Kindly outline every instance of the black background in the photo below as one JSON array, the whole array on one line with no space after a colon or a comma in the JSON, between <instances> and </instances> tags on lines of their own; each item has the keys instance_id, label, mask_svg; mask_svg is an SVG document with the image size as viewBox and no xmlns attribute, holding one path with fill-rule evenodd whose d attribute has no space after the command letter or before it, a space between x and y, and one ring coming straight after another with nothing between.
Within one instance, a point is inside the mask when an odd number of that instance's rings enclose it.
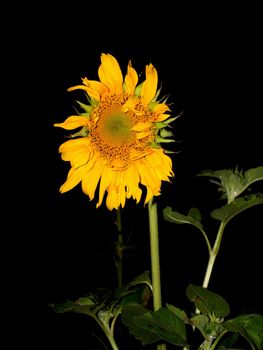
<instances>
[{"instance_id":1,"label":"black background","mask_svg":"<svg viewBox=\"0 0 263 350\"><path fill-rule=\"evenodd\" d=\"M116 57L124 74L129 58L143 80L145 65L151 63L157 68L162 95L168 95L173 115L183 114L173 123L176 142L172 145L177 153L172 156L175 176L171 183L163 183L162 194L158 199L162 290L163 300L179 307L190 307L184 293L188 283L202 284L208 256L202 236L195 228L184 225L174 225L163 220L161 211L168 205L185 215L191 206L201 208L208 233L214 238L218 226L209 216L210 212L221 205L216 187L205 178L197 178L196 174L205 169L217 170L237 167L244 170L262 165L262 79L261 24L258 9L250 7L214 7L186 5L185 8L150 5L143 10L139 4L129 4L119 10L117 5L91 6L77 3L59 8L39 7L26 28L21 56L28 105L27 116L31 126L30 143L26 149L35 161L28 160L36 173L26 176L33 196L24 208L23 223L27 229L14 236L15 267L12 279L19 297L15 304L14 326L27 346L46 346L50 349L89 349L101 345L91 334L96 328L93 322L74 315L57 315L50 311L48 304L82 296L88 291L100 287L115 288L116 282L111 242L117 236L113 213L103 207L95 209L96 200L91 203L78 186L62 196L58 190L64 181L70 166L59 158L58 147L64 140L64 130L52 127L55 122L61 122L74 112L75 95L66 91L68 87L79 84L82 76L96 80L101 53L110 53ZM211 289L223 295L230 304L232 317L242 312L262 312L262 286L260 282L262 271L262 221L262 205L243 212L227 226L210 284ZM150 268L147 208L129 201L123 212L124 235L135 248L127 252L124 264L125 282ZM253 186L256 192L262 189L261 182ZM42 131L45 137L39 137Z\"/></svg>"}]
</instances>

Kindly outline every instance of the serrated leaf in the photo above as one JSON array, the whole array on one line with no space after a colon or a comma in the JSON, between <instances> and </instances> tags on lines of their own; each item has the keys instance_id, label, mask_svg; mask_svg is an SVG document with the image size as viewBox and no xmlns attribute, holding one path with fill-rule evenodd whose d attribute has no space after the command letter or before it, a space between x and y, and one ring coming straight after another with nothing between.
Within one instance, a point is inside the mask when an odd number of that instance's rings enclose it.
<instances>
[{"instance_id":1,"label":"serrated leaf","mask_svg":"<svg viewBox=\"0 0 263 350\"><path fill-rule=\"evenodd\" d=\"M235 318L231 320L229 320L224 323L224 327L229 331L236 332L238 333L248 341L251 346L253 350L263 350L263 316L259 314L248 314L246 315L242 315Z\"/></svg>"},{"instance_id":2,"label":"serrated leaf","mask_svg":"<svg viewBox=\"0 0 263 350\"><path fill-rule=\"evenodd\" d=\"M171 207L166 207L163 211L163 215L164 219L170 222L178 224L190 224L196 227L200 230L204 229L203 228L203 226L200 221L197 220L191 216L187 215L180 214L179 212L175 211L173 211Z\"/></svg>"},{"instance_id":3,"label":"serrated leaf","mask_svg":"<svg viewBox=\"0 0 263 350\"><path fill-rule=\"evenodd\" d=\"M139 316L149 312L149 310L141 305L139 304L130 304L123 307L121 315L121 319L123 323L129 330L129 331L136 339L141 341L143 345L148 344L154 343L162 339L161 338L158 334L157 334L146 329L146 330L141 327L135 322L135 318Z\"/></svg>"},{"instance_id":4,"label":"serrated leaf","mask_svg":"<svg viewBox=\"0 0 263 350\"><path fill-rule=\"evenodd\" d=\"M255 194L248 195L238 198L237 198L232 202L220 208L213 210L211 213L212 218L223 222L226 223L236 215L241 212L255 205L258 205L263 203L263 193L257 193Z\"/></svg>"},{"instance_id":5,"label":"serrated leaf","mask_svg":"<svg viewBox=\"0 0 263 350\"><path fill-rule=\"evenodd\" d=\"M221 188L219 189L224 191L227 197L229 203L230 203L249 187L253 183L260 180L263 180L263 166L259 166L261 167L251 168L244 172L242 171L228 169L226 170L218 170L214 171L210 170L205 170L197 174L197 176L206 176L211 177L218 178L220 182L212 181L215 183Z\"/></svg>"},{"instance_id":6,"label":"serrated leaf","mask_svg":"<svg viewBox=\"0 0 263 350\"><path fill-rule=\"evenodd\" d=\"M130 332L136 339L140 340L143 345L154 343L161 340L169 342L175 345L183 346L187 345L186 340L186 332L184 322L173 313L167 308L162 308L154 312L150 311L138 304L130 305L124 307L121 315L123 323L128 327Z\"/></svg>"},{"instance_id":7,"label":"serrated leaf","mask_svg":"<svg viewBox=\"0 0 263 350\"><path fill-rule=\"evenodd\" d=\"M190 301L194 302L197 309L199 309L201 313L210 317L224 317L228 315L230 311L229 305L226 301L222 296L203 287L190 284L186 289L186 293Z\"/></svg>"},{"instance_id":8,"label":"serrated leaf","mask_svg":"<svg viewBox=\"0 0 263 350\"><path fill-rule=\"evenodd\" d=\"M183 321L186 322L188 322L188 318L186 312L171 304L166 303L166 307L178 317Z\"/></svg>"},{"instance_id":9,"label":"serrated leaf","mask_svg":"<svg viewBox=\"0 0 263 350\"><path fill-rule=\"evenodd\" d=\"M162 333L164 341L165 340L164 336L166 332L171 332L171 334L176 333L176 338L178 334L182 339L177 340L177 343L182 345L186 345L186 330L184 322L175 314L168 308L167 307L163 307L154 312L154 317L160 324L162 329L163 330L159 330L159 335L161 331ZM168 328L165 329L164 326ZM165 331L163 331L164 328Z\"/></svg>"},{"instance_id":10,"label":"serrated leaf","mask_svg":"<svg viewBox=\"0 0 263 350\"><path fill-rule=\"evenodd\" d=\"M186 339L186 331L184 322L179 318L172 312L167 308L161 308L154 312L147 312L140 316L134 318L134 322L136 322L136 325L140 327L145 330L147 330L151 333L155 333L163 340L172 344L179 346L187 346Z\"/></svg>"}]
</instances>

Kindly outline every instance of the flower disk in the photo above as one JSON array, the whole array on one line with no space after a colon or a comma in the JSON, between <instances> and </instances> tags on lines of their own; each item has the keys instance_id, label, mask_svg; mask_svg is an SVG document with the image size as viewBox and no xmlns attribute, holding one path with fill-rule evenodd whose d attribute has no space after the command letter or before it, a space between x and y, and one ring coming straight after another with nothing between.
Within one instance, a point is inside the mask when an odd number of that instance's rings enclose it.
<instances>
[{"instance_id":1,"label":"flower disk","mask_svg":"<svg viewBox=\"0 0 263 350\"><path fill-rule=\"evenodd\" d=\"M147 189L144 204L148 203L151 197L161 195L161 181L169 181L174 174L172 170L172 162L159 143L175 141L166 137L173 136L171 132L165 129L174 118L170 118L168 105L161 101L157 100L160 91L157 89L158 77L157 72L152 64L147 65L145 71L146 79L138 86L138 74L129 62L126 75L124 79L119 65L116 59L111 54L101 54L101 64L98 70L99 81L82 79L83 84L72 87L67 90L72 91L78 89L84 90L87 98L87 104L78 102L83 112L69 117L62 123L57 123L53 125L67 130L80 129L70 136L71 139L63 143L59 149L62 159L70 162L71 166L66 180L59 190L63 193L81 183L83 192L92 200L98 186L99 188L98 208L101 204L106 193L106 204L109 210L116 209L120 206L124 207L127 198L134 198L137 203L141 200L143 187Z\"/></svg>"}]
</instances>

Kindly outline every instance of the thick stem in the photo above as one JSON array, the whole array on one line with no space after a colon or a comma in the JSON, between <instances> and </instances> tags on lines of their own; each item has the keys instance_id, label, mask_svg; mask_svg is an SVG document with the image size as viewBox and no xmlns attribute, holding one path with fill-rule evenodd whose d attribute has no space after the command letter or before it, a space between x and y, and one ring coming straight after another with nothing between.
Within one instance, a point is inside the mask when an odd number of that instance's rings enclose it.
<instances>
[{"instance_id":1,"label":"thick stem","mask_svg":"<svg viewBox=\"0 0 263 350\"><path fill-rule=\"evenodd\" d=\"M158 226L157 203L153 203L153 198L148 205L149 222L150 240L151 262L152 281L153 295L153 306L155 312L162 306L161 291L160 265L159 252ZM158 350L166 350L166 344L160 344L156 346Z\"/></svg>"},{"instance_id":2,"label":"thick stem","mask_svg":"<svg viewBox=\"0 0 263 350\"><path fill-rule=\"evenodd\" d=\"M150 239L151 262L152 281L153 293L153 303L154 311L158 310L162 306L161 293L160 269L159 250L158 227L157 206L157 202L153 203L151 199L148 206L149 219Z\"/></svg>"}]
</instances>

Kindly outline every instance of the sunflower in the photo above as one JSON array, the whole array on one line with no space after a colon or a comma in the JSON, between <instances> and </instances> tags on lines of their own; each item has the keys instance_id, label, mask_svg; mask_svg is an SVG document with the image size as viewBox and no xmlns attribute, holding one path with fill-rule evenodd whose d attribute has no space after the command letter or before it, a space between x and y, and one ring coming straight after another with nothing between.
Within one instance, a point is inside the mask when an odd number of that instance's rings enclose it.
<instances>
[{"instance_id":1,"label":"sunflower","mask_svg":"<svg viewBox=\"0 0 263 350\"><path fill-rule=\"evenodd\" d=\"M174 135L167 128L171 122L177 118L170 118L170 109L166 103L166 99L157 100L161 89L157 90L158 78L157 69L151 64L145 66L145 80L138 85L138 74L129 61L124 79L118 62L111 54L101 53L101 63L98 70L99 81L82 78L82 84L71 87L67 91L84 90L86 98L85 103L77 101L81 110L74 115L69 116L64 122L53 125L68 130L78 129L77 131L69 136L69 140L60 145L59 150L62 160L70 162L71 166L66 180L60 188L61 193L67 192L81 183L83 192L93 201L97 187L99 187L98 194L97 208L101 205L106 193L106 206L110 210L125 206L126 199L133 198L139 204L144 189L146 189L144 204L148 203L153 197L160 195L162 181L170 182L170 178L174 176L171 158L165 153L170 153L162 148L161 143L175 141L169 137Z\"/></svg>"}]
</instances>

